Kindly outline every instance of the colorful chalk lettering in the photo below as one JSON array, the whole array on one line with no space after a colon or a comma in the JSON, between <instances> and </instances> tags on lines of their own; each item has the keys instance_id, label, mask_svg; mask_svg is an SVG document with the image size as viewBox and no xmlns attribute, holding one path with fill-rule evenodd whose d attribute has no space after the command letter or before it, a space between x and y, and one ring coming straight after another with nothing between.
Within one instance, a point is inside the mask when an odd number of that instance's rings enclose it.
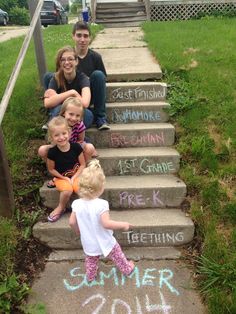
<instances>
[{"instance_id":1,"label":"colorful chalk lettering","mask_svg":"<svg viewBox=\"0 0 236 314\"><path fill-rule=\"evenodd\" d=\"M125 275L118 276L118 271L116 267L112 267L110 271L107 273L100 271L97 276L96 280L89 282L87 281L85 273L81 273L80 267L76 267L70 270L70 279L64 279L63 282L66 289L71 292L86 287L100 286L104 287L108 281L113 282L114 286L120 287L125 285L127 281L131 282L136 288L141 288L146 286L150 286L157 287L161 290L165 287L172 293L179 295L179 291L173 286L171 282L173 278L173 272L169 269L146 268L142 270L143 274L141 272L138 266L135 266L134 271L128 276L123 276ZM76 283L71 283L74 281L73 278L77 278Z\"/></svg>"},{"instance_id":2,"label":"colorful chalk lettering","mask_svg":"<svg viewBox=\"0 0 236 314\"><path fill-rule=\"evenodd\" d=\"M146 207L147 203L151 203L152 206L163 206L164 204L160 198L159 193L160 195L160 191L158 190L153 190L151 200L150 197L146 198L145 197L143 194L132 193L126 192L128 191L123 191L119 193L119 204L123 207L133 208L140 207Z\"/></svg>"},{"instance_id":3,"label":"colorful chalk lettering","mask_svg":"<svg viewBox=\"0 0 236 314\"><path fill-rule=\"evenodd\" d=\"M161 131L157 133L154 133L148 132L145 134L139 135L133 134L135 135L124 135L120 133L111 133L110 136L110 146L113 147L121 147L134 146L144 145L142 146L149 145L164 145L165 143L164 133L165 132Z\"/></svg>"},{"instance_id":4,"label":"colorful chalk lettering","mask_svg":"<svg viewBox=\"0 0 236 314\"><path fill-rule=\"evenodd\" d=\"M158 111L149 111L135 110L127 109L123 110L113 109L112 112L112 122L117 123L124 123L141 121L156 122L160 121L161 119L160 112Z\"/></svg>"},{"instance_id":5,"label":"colorful chalk lettering","mask_svg":"<svg viewBox=\"0 0 236 314\"><path fill-rule=\"evenodd\" d=\"M124 159L118 160L119 175L130 173L135 170L135 168L142 173L147 174L161 173L162 174L168 173L172 173L176 171L174 165L172 161L166 162L154 163L147 158L144 158L140 160L136 158L134 159L128 159L122 160Z\"/></svg>"},{"instance_id":6,"label":"colorful chalk lettering","mask_svg":"<svg viewBox=\"0 0 236 314\"><path fill-rule=\"evenodd\" d=\"M149 101L163 99L166 97L166 89L162 87L161 88L160 90L157 90L156 87L152 87L145 89L140 88L142 87L138 87L131 89L124 89L120 87L119 88L112 90L111 95L112 101L121 101L138 100L142 100Z\"/></svg>"}]
</instances>

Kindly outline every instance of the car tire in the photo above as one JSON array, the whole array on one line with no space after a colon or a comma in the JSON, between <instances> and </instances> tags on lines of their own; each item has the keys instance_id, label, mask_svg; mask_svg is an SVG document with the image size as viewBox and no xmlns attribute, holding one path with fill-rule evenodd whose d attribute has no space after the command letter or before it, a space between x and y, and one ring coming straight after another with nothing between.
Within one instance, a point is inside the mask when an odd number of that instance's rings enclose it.
<instances>
[{"instance_id":1,"label":"car tire","mask_svg":"<svg viewBox=\"0 0 236 314\"><path fill-rule=\"evenodd\" d=\"M3 21L3 26L6 26L7 24L7 20L4 16Z\"/></svg>"}]
</instances>

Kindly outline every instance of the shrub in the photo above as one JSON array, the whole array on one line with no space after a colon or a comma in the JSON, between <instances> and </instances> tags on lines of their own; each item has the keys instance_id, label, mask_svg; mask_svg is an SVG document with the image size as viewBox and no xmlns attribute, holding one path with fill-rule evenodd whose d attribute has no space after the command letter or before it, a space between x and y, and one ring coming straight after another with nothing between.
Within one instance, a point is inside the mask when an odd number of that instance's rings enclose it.
<instances>
[{"instance_id":1,"label":"shrub","mask_svg":"<svg viewBox=\"0 0 236 314\"><path fill-rule=\"evenodd\" d=\"M10 22L13 24L22 25L29 25L30 23L29 11L28 10L24 8L15 7L11 9L9 14L10 18Z\"/></svg>"}]
</instances>

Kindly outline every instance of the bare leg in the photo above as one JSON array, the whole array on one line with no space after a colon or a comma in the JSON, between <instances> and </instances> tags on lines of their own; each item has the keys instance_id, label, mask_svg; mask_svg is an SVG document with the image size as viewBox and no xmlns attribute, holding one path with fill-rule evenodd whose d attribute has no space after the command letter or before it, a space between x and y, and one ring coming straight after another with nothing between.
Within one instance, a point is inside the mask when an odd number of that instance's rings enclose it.
<instances>
[{"instance_id":1,"label":"bare leg","mask_svg":"<svg viewBox=\"0 0 236 314\"><path fill-rule=\"evenodd\" d=\"M60 191L59 203L57 207L50 213L51 218L52 217L56 215L61 215L65 209L68 202L72 193L71 191L62 191L61 193Z\"/></svg>"},{"instance_id":2,"label":"bare leg","mask_svg":"<svg viewBox=\"0 0 236 314\"><path fill-rule=\"evenodd\" d=\"M91 161L91 158L99 156L98 155L98 154L93 144L89 143L86 143L83 148L83 149L85 160L87 163L90 159Z\"/></svg>"}]
</instances>

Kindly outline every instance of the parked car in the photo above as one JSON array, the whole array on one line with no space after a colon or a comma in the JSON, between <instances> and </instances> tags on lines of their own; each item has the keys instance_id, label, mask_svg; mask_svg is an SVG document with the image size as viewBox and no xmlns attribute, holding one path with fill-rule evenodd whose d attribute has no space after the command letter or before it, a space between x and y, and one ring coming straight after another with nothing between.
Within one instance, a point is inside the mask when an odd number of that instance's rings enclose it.
<instances>
[{"instance_id":1,"label":"parked car","mask_svg":"<svg viewBox=\"0 0 236 314\"><path fill-rule=\"evenodd\" d=\"M68 18L67 13L61 4L61 3L55 0L45 0L40 14L41 24L45 26L50 25L63 24L67 24L68 22Z\"/></svg>"},{"instance_id":2,"label":"parked car","mask_svg":"<svg viewBox=\"0 0 236 314\"><path fill-rule=\"evenodd\" d=\"M6 26L9 20L9 16L8 13L0 9L0 24Z\"/></svg>"}]
</instances>

